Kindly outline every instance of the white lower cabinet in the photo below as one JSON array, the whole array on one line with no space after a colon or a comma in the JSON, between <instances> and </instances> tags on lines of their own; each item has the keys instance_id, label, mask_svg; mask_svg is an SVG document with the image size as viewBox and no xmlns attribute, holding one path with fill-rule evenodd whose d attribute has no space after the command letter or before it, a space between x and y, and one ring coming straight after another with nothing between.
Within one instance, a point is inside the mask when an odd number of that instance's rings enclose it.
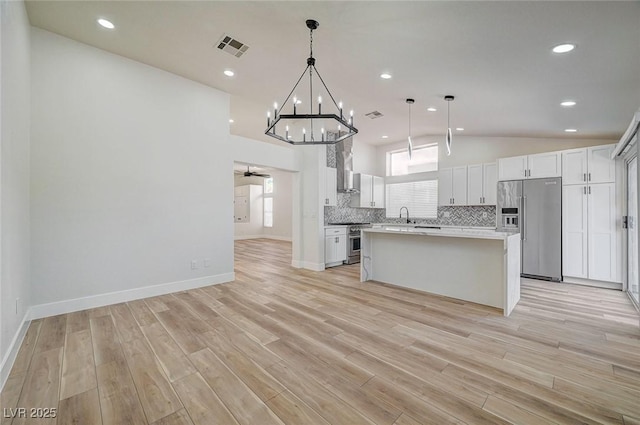
<instances>
[{"instance_id":1,"label":"white lower cabinet","mask_svg":"<svg viewBox=\"0 0 640 425\"><path fill-rule=\"evenodd\" d=\"M325 229L325 267L331 267L339 265L347 260L347 231L346 227L329 227Z\"/></svg>"},{"instance_id":2,"label":"white lower cabinet","mask_svg":"<svg viewBox=\"0 0 640 425\"><path fill-rule=\"evenodd\" d=\"M618 275L618 234L616 226L615 182L586 185L563 185L563 205L562 209L563 219L563 276L620 283L621 279Z\"/></svg>"}]
</instances>

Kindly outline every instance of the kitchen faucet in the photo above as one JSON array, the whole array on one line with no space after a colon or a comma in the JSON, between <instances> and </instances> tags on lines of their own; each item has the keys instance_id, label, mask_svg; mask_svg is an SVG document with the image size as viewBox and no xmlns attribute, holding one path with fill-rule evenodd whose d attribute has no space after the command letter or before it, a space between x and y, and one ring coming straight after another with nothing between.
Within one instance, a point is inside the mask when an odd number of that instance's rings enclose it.
<instances>
[{"instance_id":1,"label":"kitchen faucet","mask_svg":"<svg viewBox=\"0 0 640 425\"><path fill-rule=\"evenodd\" d=\"M405 209L407 213L406 223L409 224L410 222L409 215L409 211L407 207L405 206L404 206L400 208L400 218L402 218L402 210Z\"/></svg>"}]
</instances>

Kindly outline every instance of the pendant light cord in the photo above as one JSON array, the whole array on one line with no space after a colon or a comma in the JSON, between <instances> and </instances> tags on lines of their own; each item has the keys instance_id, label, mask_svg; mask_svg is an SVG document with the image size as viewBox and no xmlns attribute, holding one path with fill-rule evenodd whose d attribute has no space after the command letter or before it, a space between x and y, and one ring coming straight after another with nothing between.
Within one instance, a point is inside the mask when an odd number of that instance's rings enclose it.
<instances>
[{"instance_id":1,"label":"pendant light cord","mask_svg":"<svg viewBox=\"0 0 640 425\"><path fill-rule=\"evenodd\" d=\"M449 129L450 127L450 103L452 102L448 101L447 103L448 109L448 118L447 123Z\"/></svg>"},{"instance_id":2,"label":"pendant light cord","mask_svg":"<svg viewBox=\"0 0 640 425\"><path fill-rule=\"evenodd\" d=\"M411 119L412 103L409 103L409 138L411 138Z\"/></svg>"}]
</instances>

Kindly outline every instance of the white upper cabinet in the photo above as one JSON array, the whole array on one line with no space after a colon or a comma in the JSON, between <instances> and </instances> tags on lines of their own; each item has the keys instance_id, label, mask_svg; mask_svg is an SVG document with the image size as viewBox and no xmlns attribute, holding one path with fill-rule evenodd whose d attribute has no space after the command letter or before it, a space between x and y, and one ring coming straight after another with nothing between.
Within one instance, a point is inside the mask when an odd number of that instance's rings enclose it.
<instances>
[{"instance_id":1,"label":"white upper cabinet","mask_svg":"<svg viewBox=\"0 0 640 425\"><path fill-rule=\"evenodd\" d=\"M615 182L615 160L611 159L611 154L615 145L607 145L586 148L566 150L562 152L562 169L563 185L602 183L611 183Z\"/></svg>"},{"instance_id":2,"label":"white upper cabinet","mask_svg":"<svg viewBox=\"0 0 640 425\"><path fill-rule=\"evenodd\" d=\"M372 176L372 203L374 208L385 208L385 186L383 177L376 176Z\"/></svg>"},{"instance_id":3,"label":"white upper cabinet","mask_svg":"<svg viewBox=\"0 0 640 425\"><path fill-rule=\"evenodd\" d=\"M350 206L358 208L385 208L384 198L385 194L384 178L365 174L358 173L354 175L354 186L359 188L359 192L353 193L351 197L351 201Z\"/></svg>"},{"instance_id":4,"label":"white upper cabinet","mask_svg":"<svg viewBox=\"0 0 640 425\"><path fill-rule=\"evenodd\" d=\"M487 163L483 164L483 168L484 172L483 177L483 205L496 205L497 201L497 163L493 162L494 163Z\"/></svg>"},{"instance_id":5,"label":"white upper cabinet","mask_svg":"<svg viewBox=\"0 0 640 425\"><path fill-rule=\"evenodd\" d=\"M551 152L545 153L498 159L498 180L502 181L507 180L516 180L534 178L561 177L561 157L560 152Z\"/></svg>"},{"instance_id":6,"label":"white upper cabinet","mask_svg":"<svg viewBox=\"0 0 640 425\"><path fill-rule=\"evenodd\" d=\"M496 205L497 178L497 163L487 163L483 164L471 165L467 167L467 205Z\"/></svg>"},{"instance_id":7,"label":"white upper cabinet","mask_svg":"<svg viewBox=\"0 0 640 425\"><path fill-rule=\"evenodd\" d=\"M326 206L337 206L337 169L335 168L326 167L325 184L325 193L323 205Z\"/></svg>"},{"instance_id":8,"label":"white upper cabinet","mask_svg":"<svg viewBox=\"0 0 640 425\"><path fill-rule=\"evenodd\" d=\"M439 170L438 191L438 195L439 205L451 205L462 206L467 205L467 166L444 169Z\"/></svg>"},{"instance_id":9,"label":"white upper cabinet","mask_svg":"<svg viewBox=\"0 0 640 425\"><path fill-rule=\"evenodd\" d=\"M591 183L611 183L615 182L615 160L611 159L611 155L616 145L606 145L604 146L598 146L587 148L588 164L588 181Z\"/></svg>"},{"instance_id":10,"label":"white upper cabinet","mask_svg":"<svg viewBox=\"0 0 640 425\"><path fill-rule=\"evenodd\" d=\"M587 153L586 149L573 149L562 152L562 185L584 184L587 180Z\"/></svg>"},{"instance_id":11,"label":"white upper cabinet","mask_svg":"<svg viewBox=\"0 0 640 425\"><path fill-rule=\"evenodd\" d=\"M498 178L500 181L509 180L518 180L526 178L527 166L527 156L519 156L515 157L503 158L498 159Z\"/></svg>"},{"instance_id":12,"label":"white upper cabinet","mask_svg":"<svg viewBox=\"0 0 640 425\"><path fill-rule=\"evenodd\" d=\"M561 177L561 152L548 152L550 153L545 153L530 155L528 157L528 178L540 178Z\"/></svg>"}]
</instances>

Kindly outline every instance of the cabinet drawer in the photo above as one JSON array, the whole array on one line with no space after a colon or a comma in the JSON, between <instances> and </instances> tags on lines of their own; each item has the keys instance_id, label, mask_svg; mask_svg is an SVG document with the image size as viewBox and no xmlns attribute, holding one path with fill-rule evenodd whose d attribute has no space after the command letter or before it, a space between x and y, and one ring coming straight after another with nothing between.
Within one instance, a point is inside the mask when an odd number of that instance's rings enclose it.
<instances>
[{"instance_id":1,"label":"cabinet drawer","mask_svg":"<svg viewBox=\"0 0 640 425\"><path fill-rule=\"evenodd\" d=\"M333 236L346 235L348 229L344 228L325 228L325 236Z\"/></svg>"}]
</instances>

